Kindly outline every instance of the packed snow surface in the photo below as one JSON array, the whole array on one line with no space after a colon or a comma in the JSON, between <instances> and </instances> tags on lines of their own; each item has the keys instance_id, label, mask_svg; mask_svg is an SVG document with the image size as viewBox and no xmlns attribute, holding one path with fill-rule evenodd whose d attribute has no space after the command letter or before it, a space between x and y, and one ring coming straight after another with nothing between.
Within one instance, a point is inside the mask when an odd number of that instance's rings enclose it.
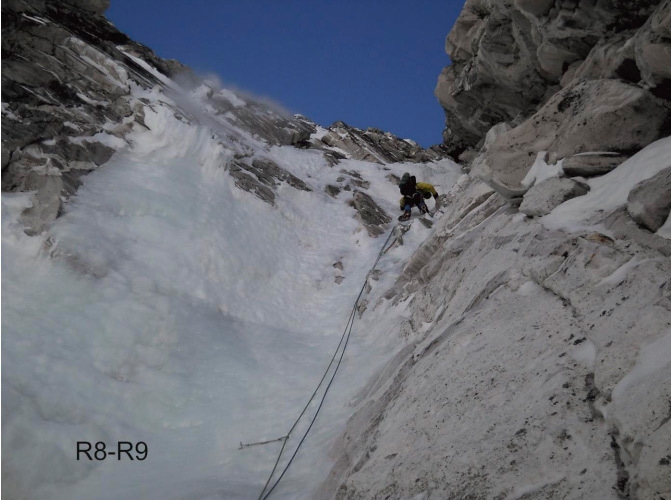
<instances>
[{"instance_id":1,"label":"packed snow surface","mask_svg":"<svg viewBox=\"0 0 671 500\"><path fill-rule=\"evenodd\" d=\"M281 443L238 449L242 444L284 437L320 379L346 325L352 306L387 236L371 238L356 219L345 192L336 200L324 194L324 187L341 175L339 169L356 170L372 184L368 191L389 213L396 214L399 190L387 176L410 170L445 193L459 169L449 161L423 165L380 165L348 160L330 169L320 152L248 144L309 184L311 193L281 184L274 207L237 188L225 167L232 160L235 148L221 139L231 129L219 130L214 118L206 126L174 118L167 98L154 92L145 111L146 128L139 128L106 166L82 178L83 185L48 232L38 237L26 237L17 217L30 203L30 194L2 194L3 487L39 499L186 498L257 498L271 470ZM398 341L385 338L385 326L397 321L398 307L393 314L376 313L375 328L364 319L356 324L342 367L316 424L274 498L307 497L331 467L330 444L342 430L357 391L398 346ZM381 290L393 281L400 265L431 232L417 223L405 236L405 244L386 253L378 265L383 273L374 286ZM75 453L80 441L105 443L107 451L115 450L118 442L146 443L147 459L130 461L125 456L90 461ZM287 446L292 452L297 440L292 438Z\"/></svg>"}]
</instances>

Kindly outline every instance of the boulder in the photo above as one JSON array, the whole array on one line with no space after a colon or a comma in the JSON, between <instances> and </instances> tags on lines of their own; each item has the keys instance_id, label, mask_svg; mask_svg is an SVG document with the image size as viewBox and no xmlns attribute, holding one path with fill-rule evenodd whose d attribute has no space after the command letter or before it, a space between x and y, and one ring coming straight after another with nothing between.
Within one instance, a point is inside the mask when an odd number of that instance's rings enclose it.
<instances>
[{"instance_id":1,"label":"boulder","mask_svg":"<svg viewBox=\"0 0 671 500\"><path fill-rule=\"evenodd\" d=\"M522 203L519 208L519 211L533 217L546 215L559 205L568 200L586 194L588 191L584 184L565 178L550 178L539 183L530 188L525 194Z\"/></svg>"},{"instance_id":2,"label":"boulder","mask_svg":"<svg viewBox=\"0 0 671 500\"><path fill-rule=\"evenodd\" d=\"M549 154L561 158L578 153L593 151L608 151L630 153L636 152L656 140L668 134L667 125L670 108L669 103L657 98L647 90L618 80L598 80L578 82L553 97L543 109L546 114L556 112L561 119L549 148Z\"/></svg>"},{"instance_id":3,"label":"boulder","mask_svg":"<svg viewBox=\"0 0 671 500\"><path fill-rule=\"evenodd\" d=\"M614 169L627 159L626 156L616 153L585 153L567 157L562 160L562 169L566 176L571 177L575 176L588 177L603 175Z\"/></svg>"},{"instance_id":4,"label":"boulder","mask_svg":"<svg viewBox=\"0 0 671 500\"><path fill-rule=\"evenodd\" d=\"M628 197L627 210L632 219L639 225L655 233L666 221L671 211L671 165L653 177L639 183L631 190Z\"/></svg>"}]
</instances>

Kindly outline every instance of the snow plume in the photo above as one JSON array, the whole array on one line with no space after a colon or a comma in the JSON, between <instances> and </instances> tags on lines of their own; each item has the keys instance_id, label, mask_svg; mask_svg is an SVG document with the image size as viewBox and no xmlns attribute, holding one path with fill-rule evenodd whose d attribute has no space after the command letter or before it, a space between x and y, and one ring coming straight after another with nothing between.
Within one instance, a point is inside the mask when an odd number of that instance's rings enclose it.
<instances>
[{"instance_id":1,"label":"snow plume","mask_svg":"<svg viewBox=\"0 0 671 500\"><path fill-rule=\"evenodd\" d=\"M268 108L282 117L287 118L295 115L285 105L270 97L256 94L233 83L224 81L218 74L208 72L199 75L198 77L203 83L199 92L205 91L220 95L230 100L234 106L243 106L248 102L253 102ZM182 85L185 89L190 87ZM181 80L177 78L178 84Z\"/></svg>"}]
</instances>

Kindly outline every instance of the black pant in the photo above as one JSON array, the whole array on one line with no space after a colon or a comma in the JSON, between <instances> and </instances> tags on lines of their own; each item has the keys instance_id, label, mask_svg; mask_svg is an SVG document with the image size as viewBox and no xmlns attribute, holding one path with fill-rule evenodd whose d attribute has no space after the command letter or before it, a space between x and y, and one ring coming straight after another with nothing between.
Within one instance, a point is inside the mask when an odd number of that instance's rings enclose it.
<instances>
[{"instance_id":1,"label":"black pant","mask_svg":"<svg viewBox=\"0 0 671 500\"><path fill-rule=\"evenodd\" d=\"M422 193L421 193L417 191L411 195L405 195L404 198L404 205L412 207L414 205L418 207L419 207L422 202L423 204L423 198Z\"/></svg>"}]
</instances>

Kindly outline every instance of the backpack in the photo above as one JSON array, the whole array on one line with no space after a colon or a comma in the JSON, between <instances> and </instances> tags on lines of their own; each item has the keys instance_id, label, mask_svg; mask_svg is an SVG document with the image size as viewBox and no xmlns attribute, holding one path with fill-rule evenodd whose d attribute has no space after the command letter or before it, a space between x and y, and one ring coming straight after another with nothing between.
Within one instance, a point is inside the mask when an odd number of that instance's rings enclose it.
<instances>
[{"instance_id":1,"label":"backpack","mask_svg":"<svg viewBox=\"0 0 671 500\"><path fill-rule=\"evenodd\" d=\"M407 196L411 196L416 190L416 177L414 176L404 175L399 185L400 191L402 195Z\"/></svg>"}]
</instances>

